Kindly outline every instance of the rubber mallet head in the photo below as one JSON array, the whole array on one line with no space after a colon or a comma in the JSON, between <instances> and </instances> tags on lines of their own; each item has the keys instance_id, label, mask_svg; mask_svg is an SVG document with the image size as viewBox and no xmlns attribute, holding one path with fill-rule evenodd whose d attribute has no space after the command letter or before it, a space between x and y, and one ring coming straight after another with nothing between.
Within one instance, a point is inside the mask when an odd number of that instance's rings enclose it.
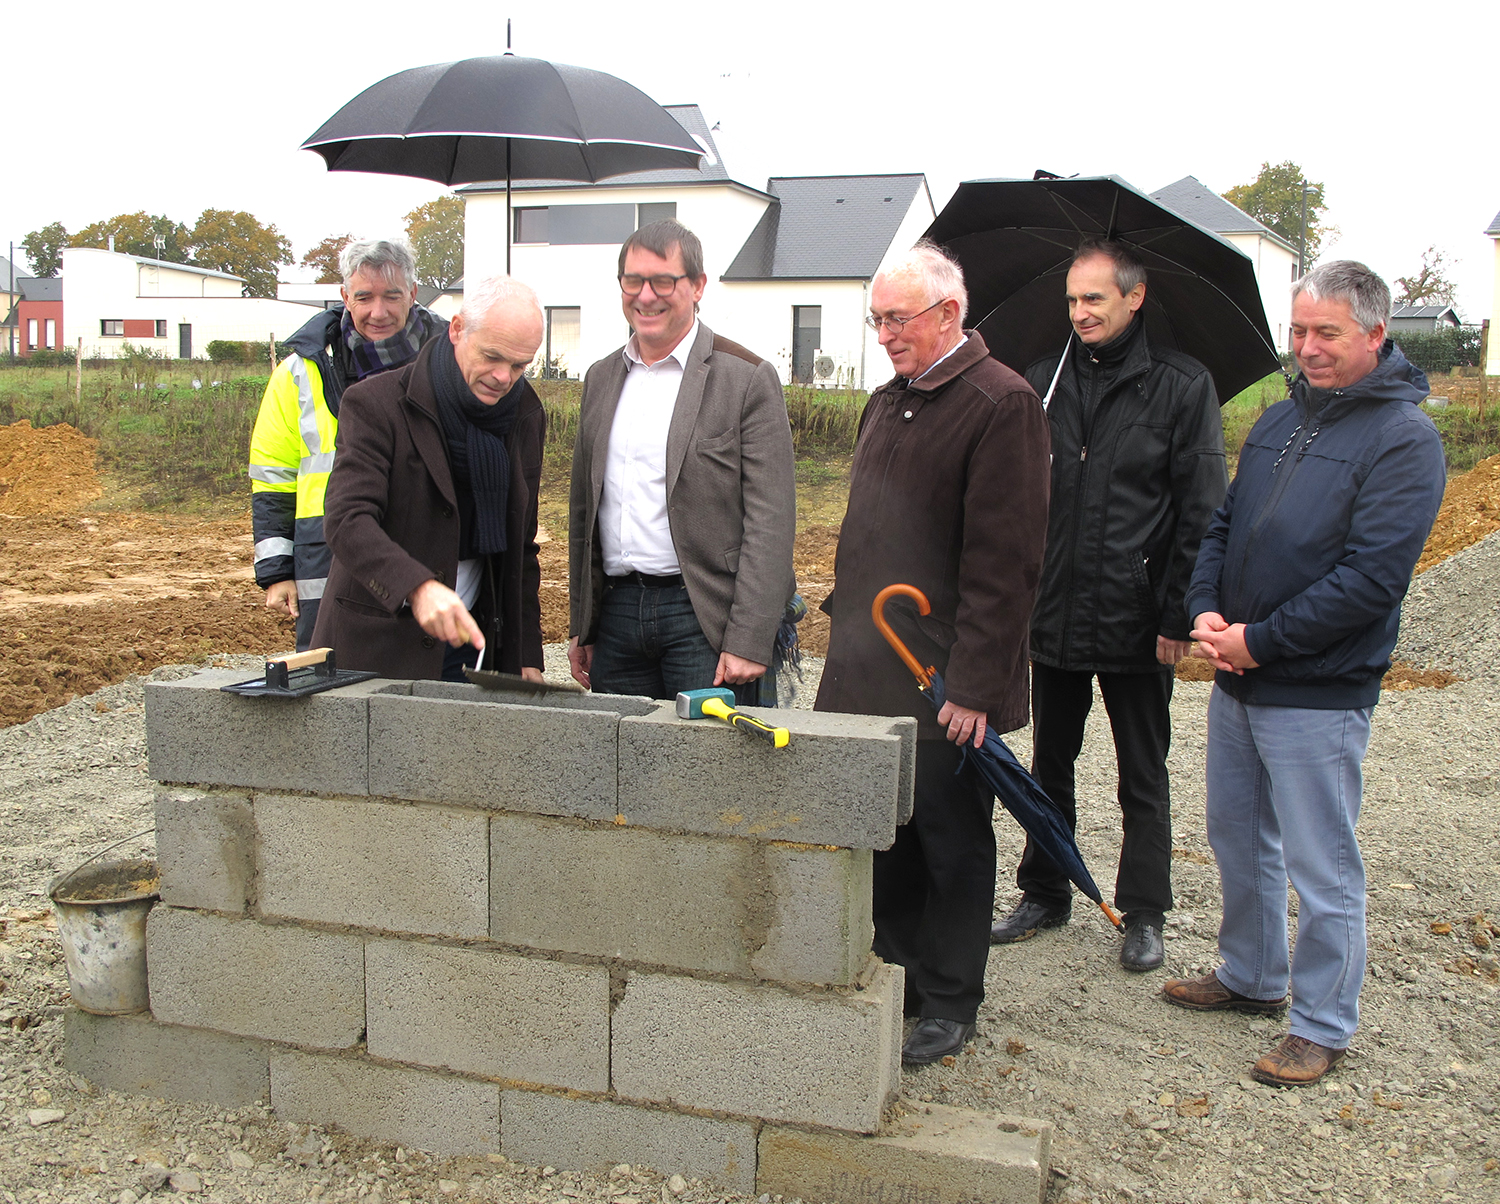
<instances>
[{"instance_id":1,"label":"rubber mallet head","mask_svg":"<svg viewBox=\"0 0 1500 1204\"><path fill-rule=\"evenodd\" d=\"M702 706L708 699L718 699L732 709L735 705L735 696L732 689L721 687L712 687L680 692L676 696L676 716L685 719L697 719L706 717Z\"/></svg>"}]
</instances>

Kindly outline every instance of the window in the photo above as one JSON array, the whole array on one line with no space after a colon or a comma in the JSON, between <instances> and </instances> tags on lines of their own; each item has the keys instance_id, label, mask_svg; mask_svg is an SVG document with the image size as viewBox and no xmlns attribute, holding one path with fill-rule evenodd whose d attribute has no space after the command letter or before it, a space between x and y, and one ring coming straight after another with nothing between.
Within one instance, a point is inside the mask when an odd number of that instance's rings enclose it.
<instances>
[{"instance_id":1,"label":"window","mask_svg":"<svg viewBox=\"0 0 1500 1204\"><path fill-rule=\"evenodd\" d=\"M47 349L56 349L57 344L56 323L56 319L45 319L45 345Z\"/></svg>"},{"instance_id":2,"label":"window","mask_svg":"<svg viewBox=\"0 0 1500 1204\"><path fill-rule=\"evenodd\" d=\"M167 337L167 324L166 320L155 320L155 332L154 337L164 339Z\"/></svg>"},{"instance_id":3,"label":"window","mask_svg":"<svg viewBox=\"0 0 1500 1204\"><path fill-rule=\"evenodd\" d=\"M581 341L581 307L547 307L546 314L545 360L540 374L547 379L578 379L577 359Z\"/></svg>"},{"instance_id":4,"label":"window","mask_svg":"<svg viewBox=\"0 0 1500 1204\"><path fill-rule=\"evenodd\" d=\"M621 243L636 229L636 206L631 204L587 204L515 209L513 239L516 244L580 245Z\"/></svg>"},{"instance_id":5,"label":"window","mask_svg":"<svg viewBox=\"0 0 1500 1204\"><path fill-rule=\"evenodd\" d=\"M637 228L659 221L676 218L676 202L671 202L641 204L637 205Z\"/></svg>"},{"instance_id":6,"label":"window","mask_svg":"<svg viewBox=\"0 0 1500 1204\"><path fill-rule=\"evenodd\" d=\"M27 346L28 350L33 350L37 348L38 328L38 320L34 319L27 319Z\"/></svg>"},{"instance_id":7,"label":"window","mask_svg":"<svg viewBox=\"0 0 1500 1204\"><path fill-rule=\"evenodd\" d=\"M125 332L123 319L101 319L100 328L101 337L123 337Z\"/></svg>"}]
</instances>

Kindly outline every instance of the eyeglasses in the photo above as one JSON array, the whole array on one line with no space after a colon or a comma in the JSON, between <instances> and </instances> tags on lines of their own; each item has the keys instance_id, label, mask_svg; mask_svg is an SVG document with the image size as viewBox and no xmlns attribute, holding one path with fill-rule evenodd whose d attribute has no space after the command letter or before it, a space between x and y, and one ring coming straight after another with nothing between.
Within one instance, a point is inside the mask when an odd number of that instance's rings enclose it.
<instances>
[{"instance_id":1,"label":"eyeglasses","mask_svg":"<svg viewBox=\"0 0 1500 1204\"><path fill-rule=\"evenodd\" d=\"M941 298L920 312L909 317L883 317L875 315L869 315L864 320L867 326L878 333L883 327L895 334L900 334L905 325L942 304L947 298Z\"/></svg>"},{"instance_id":2,"label":"eyeglasses","mask_svg":"<svg viewBox=\"0 0 1500 1204\"><path fill-rule=\"evenodd\" d=\"M674 292L678 282L689 278L688 274L676 275L661 274L648 277L634 274L621 274L618 279L622 293L628 296L636 296L641 292L644 285L649 282L654 294L659 297L664 297Z\"/></svg>"}]
</instances>

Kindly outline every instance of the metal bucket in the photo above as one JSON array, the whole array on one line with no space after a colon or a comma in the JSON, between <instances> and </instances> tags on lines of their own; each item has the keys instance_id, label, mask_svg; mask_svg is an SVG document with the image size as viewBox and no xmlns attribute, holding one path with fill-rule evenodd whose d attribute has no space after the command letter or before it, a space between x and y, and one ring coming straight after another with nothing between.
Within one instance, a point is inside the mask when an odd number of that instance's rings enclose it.
<instances>
[{"instance_id":1,"label":"metal bucket","mask_svg":"<svg viewBox=\"0 0 1500 1204\"><path fill-rule=\"evenodd\" d=\"M146 1011L149 1007L145 935L147 916L159 897L159 869L154 861L139 859L87 864L59 877L49 886L49 895L56 909L73 1003L84 1011L101 1015L119 1015Z\"/></svg>"}]
</instances>

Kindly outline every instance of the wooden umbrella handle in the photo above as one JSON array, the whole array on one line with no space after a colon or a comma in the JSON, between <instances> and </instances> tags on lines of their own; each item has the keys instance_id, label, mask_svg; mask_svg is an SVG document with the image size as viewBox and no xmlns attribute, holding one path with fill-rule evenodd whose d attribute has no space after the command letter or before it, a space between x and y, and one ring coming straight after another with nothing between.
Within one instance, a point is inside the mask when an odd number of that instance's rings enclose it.
<instances>
[{"instance_id":1,"label":"wooden umbrella handle","mask_svg":"<svg viewBox=\"0 0 1500 1204\"><path fill-rule=\"evenodd\" d=\"M895 583L884 588L876 596L872 605L872 618L876 627L912 673L923 689L930 688L935 668L931 666L923 668L890 626L883 614L885 604L891 596L902 595L915 599L920 614L926 615L931 613L930 604L925 594L915 586L902 583Z\"/></svg>"}]
</instances>

